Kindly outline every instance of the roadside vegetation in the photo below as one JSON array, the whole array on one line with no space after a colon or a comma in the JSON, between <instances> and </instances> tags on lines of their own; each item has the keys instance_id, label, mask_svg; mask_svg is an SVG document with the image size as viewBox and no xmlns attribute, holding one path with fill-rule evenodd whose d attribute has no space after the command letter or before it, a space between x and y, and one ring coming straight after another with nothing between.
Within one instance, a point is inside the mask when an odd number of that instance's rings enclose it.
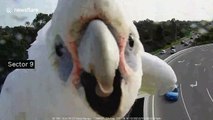
<instances>
[{"instance_id":1,"label":"roadside vegetation","mask_svg":"<svg viewBox=\"0 0 213 120\"><path fill-rule=\"evenodd\" d=\"M6 62L8 60L26 60L28 57L27 50L30 46L30 45L36 38L38 30L42 28L51 18L52 14L45 14L39 13L35 19L34 19L31 24L29 21L26 21L25 26L21 26L11 27L7 26L3 28L3 27L0 26L0 88L3 83L6 77L13 69L8 69L6 65L7 65Z\"/></svg>"},{"instance_id":2,"label":"roadside vegetation","mask_svg":"<svg viewBox=\"0 0 213 120\"><path fill-rule=\"evenodd\" d=\"M134 21L134 23L136 26L139 32L141 42L143 43L145 50L145 51L149 52L154 53L161 50L169 47L178 43L185 37L190 38L195 34L200 34L200 36L198 37L204 36L200 39L196 40L196 42L201 43L207 43L212 40L212 37L213 21L203 21L205 20L199 21L183 21L175 20L173 17L173 19L165 21L159 22L155 22L151 20L147 19L143 21L137 21L139 22Z\"/></svg>"},{"instance_id":3,"label":"roadside vegetation","mask_svg":"<svg viewBox=\"0 0 213 120\"><path fill-rule=\"evenodd\" d=\"M211 28L208 32L195 39L195 41L193 45L194 46L200 45L213 43L213 28Z\"/></svg>"}]
</instances>

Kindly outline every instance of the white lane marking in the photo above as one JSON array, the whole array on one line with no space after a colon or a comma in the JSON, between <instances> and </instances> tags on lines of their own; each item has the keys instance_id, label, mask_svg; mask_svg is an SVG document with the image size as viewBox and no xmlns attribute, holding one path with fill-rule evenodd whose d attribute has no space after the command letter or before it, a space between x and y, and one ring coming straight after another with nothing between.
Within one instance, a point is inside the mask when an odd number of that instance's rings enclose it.
<instances>
[{"instance_id":1,"label":"white lane marking","mask_svg":"<svg viewBox=\"0 0 213 120\"><path fill-rule=\"evenodd\" d=\"M143 108L144 112L143 115L144 113L144 118L148 118L149 116L149 109L152 107L149 107L149 103L150 103L151 96L144 96L144 107Z\"/></svg>"},{"instance_id":2,"label":"white lane marking","mask_svg":"<svg viewBox=\"0 0 213 120\"><path fill-rule=\"evenodd\" d=\"M202 64L200 63L196 64L193 65L197 66L200 66Z\"/></svg>"},{"instance_id":3,"label":"white lane marking","mask_svg":"<svg viewBox=\"0 0 213 120\"><path fill-rule=\"evenodd\" d=\"M182 91L181 83L180 85L180 88L181 96L185 110L189 119L190 120L191 120L191 118L188 112L184 99Z\"/></svg>"},{"instance_id":4,"label":"white lane marking","mask_svg":"<svg viewBox=\"0 0 213 120\"><path fill-rule=\"evenodd\" d=\"M198 85L196 80L195 84L190 84L190 85L192 88L197 86Z\"/></svg>"},{"instance_id":5,"label":"white lane marking","mask_svg":"<svg viewBox=\"0 0 213 120\"><path fill-rule=\"evenodd\" d=\"M207 93L212 102L213 102L213 99L210 94L208 88L206 88Z\"/></svg>"},{"instance_id":6,"label":"white lane marking","mask_svg":"<svg viewBox=\"0 0 213 120\"><path fill-rule=\"evenodd\" d=\"M178 61L178 63L182 63L186 61L184 60L180 61L182 60Z\"/></svg>"},{"instance_id":7,"label":"white lane marking","mask_svg":"<svg viewBox=\"0 0 213 120\"><path fill-rule=\"evenodd\" d=\"M205 73L206 69L205 67L203 71L204 71Z\"/></svg>"},{"instance_id":8,"label":"white lane marking","mask_svg":"<svg viewBox=\"0 0 213 120\"><path fill-rule=\"evenodd\" d=\"M154 104L154 96L153 94L152 101L152 119L155 120L155 114L154 111L155 113Z\"/></svg>"}]
</instances>

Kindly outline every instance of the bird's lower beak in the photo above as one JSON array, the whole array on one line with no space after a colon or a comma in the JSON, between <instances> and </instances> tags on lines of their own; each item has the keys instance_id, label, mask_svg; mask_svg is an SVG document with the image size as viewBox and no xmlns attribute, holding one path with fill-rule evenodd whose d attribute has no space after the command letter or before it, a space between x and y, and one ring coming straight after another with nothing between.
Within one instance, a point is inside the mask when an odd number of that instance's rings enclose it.
<instances>
[{"instance_id":1,"label":"bird's lower beak","mask_svg":"<svg viewBox=\"0 0 213 120\"><path fill-rule=\"evenodd\" d=\"M119 49L115 38L107 26L103 21L99 20L94 20L89 23L89 24L81 40L80 39L80 44L78 50L80 62L82 69L89 73L93 74L95 76L97 83L96 90L96 94L103 97L109 96L113 91L113 85L115 74L116 69L118 69L119 63Z\"/></svg>"}]
</instances>

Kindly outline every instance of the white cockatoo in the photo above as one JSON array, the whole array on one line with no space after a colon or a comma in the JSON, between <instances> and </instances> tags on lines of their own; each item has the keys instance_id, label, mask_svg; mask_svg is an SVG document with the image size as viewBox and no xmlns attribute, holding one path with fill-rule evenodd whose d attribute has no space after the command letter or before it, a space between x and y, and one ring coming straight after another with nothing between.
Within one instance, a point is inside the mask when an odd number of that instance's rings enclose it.
<instances>
[{"instance_id":1,"label":"white cockatoo","mask_svg":"<svg viewBox=\"0 0 213 120\"><path fill-rule=\"evenodd\" d=\"M52 19L39 31L36 40L28 50L29 59L35 60L35 69L18 69L9 74L3 86L0 98L0 120L43 120L72 119L110 117L122 118L128 112L141 91L144 93L152 94L159 91L162 94L174 88L176 81L176 76L170 66L160 59L145 52L139 38L137 30L122 8L122 0L59 0Z\"/></svg>"}]
</instances>

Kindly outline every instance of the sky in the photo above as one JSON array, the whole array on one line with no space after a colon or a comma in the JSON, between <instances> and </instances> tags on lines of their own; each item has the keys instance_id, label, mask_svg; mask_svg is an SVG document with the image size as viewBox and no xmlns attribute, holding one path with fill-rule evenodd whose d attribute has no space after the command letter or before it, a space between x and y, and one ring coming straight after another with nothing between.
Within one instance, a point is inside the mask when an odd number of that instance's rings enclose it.
<instances>
[{"instance_id":1,"label":"sky","mask_svg":"<svg viewBox=\"0 0 213 120\"><path fill-rule=\"evenodd\" d=\"M173 18L181 20L213 20L213 0L130 0L132 1L126 4L130 6L129 12L130 10L130 15L137 20L144 19L148 18L157 21L164 21L170 19L170 20ZM139 4L134 4L137 3ZM133 12L136 11L138 12Z\"/></svg>"},{"instance_id":2,"label":"sky","mask_svg":"<svg viewBox=\"0 0 213 120\"><path fill-rule=\"evenodd\" d=\"M48 14L53 13L54 9L55 10L57 4L57 0L0 0L0 26L15 26L24 25L26 21L32 22L33 20L36 16L36 14L41 13L46 13Z\"/></svg>"},{"instance_id":3,"label":"sky","mask_svg":"<svg viewBox=\"0 0 213 120\"><path fill-rule=\"evenodd\" d=\"M146 18L156 21L163 21L170 20L173 18L180 20L213 20L213 0L123 0L124 2L125 8L127 8L128 13L132 20L137 20L135 21L143 20L148 19ZM32 22L32 21L36 16L36 14L41 12L44 13L53 13L55 9L57 4L57 0L0 0L0 26L13 26L24 25L26 21L28 21Z\"/></svg>"}]
</instances>

